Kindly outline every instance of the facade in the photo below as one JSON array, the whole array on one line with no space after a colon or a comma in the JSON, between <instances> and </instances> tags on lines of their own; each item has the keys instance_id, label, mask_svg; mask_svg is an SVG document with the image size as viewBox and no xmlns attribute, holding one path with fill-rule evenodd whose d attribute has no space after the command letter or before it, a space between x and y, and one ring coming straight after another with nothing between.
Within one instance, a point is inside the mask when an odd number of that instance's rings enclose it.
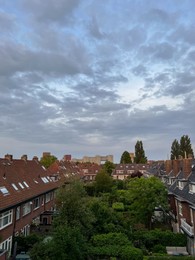
<instances>
[{"instance_id":1,"label":"facade","mask_svg":"<svg viewBox=\"0 0 195 260\"><path fill-rule=\"evenodd\" d=\"M73 158L72 160L73 162L88 163L88 162L93 163L100 165L102 164L102 162L108 161L113 162L113 155L109 155L103 156L97 155L93 157L84 156L82 159L77 159Z\"/></svg>"},{"instance_id":2,"label":"facade","mask_svg":"<svg viewBox=\"0 0 195 260\"><path fill-rule=\"evenodd\" d=\"M30 232L31 224L35 225L43 223L47 224L51 224L51 213L48 217L48 212L53 212L54 206L54 194L59 185L57 176L54 176L39 163L38 158L34 156L33 160L28 160L26 155L21 157L21 159L13 159L12 155L6 155L4 159L0 159L0 238L1 236L0 245L0 250L7 250L10 255L14 236L22 235L27 236Z\"/></svg>"},{"instance_id":3,"label":"facade","mask_svg":"<svg viewBox=\"0 0 195 260\"><path fill-rule=\"evenodd\" d=\"M158 174L163 182L164 182L168 189L169 202L171 210L170 211L171 221L172 227L174 232L180 232L186 234L187 238L187 249L189 254L195 255L195 240L194 236L195 224L195 160L190 158L175 160L166 160L164 170L161 169Z\"/></svg>"},{"instance_id":4,"label":"facade","mask_svg":"<svg viewBox=\"0 0 195 260\"><path fill-rule=\"evenodd\" d=\"M141 175L147 175L147 170L148 172L149 165L145 164L138 164L132 163L130 164L117 164L114 170L113 169L112 175L113 179L116 179L123 180L129 177L133 177Z\"/></svg>"}]
</instances>

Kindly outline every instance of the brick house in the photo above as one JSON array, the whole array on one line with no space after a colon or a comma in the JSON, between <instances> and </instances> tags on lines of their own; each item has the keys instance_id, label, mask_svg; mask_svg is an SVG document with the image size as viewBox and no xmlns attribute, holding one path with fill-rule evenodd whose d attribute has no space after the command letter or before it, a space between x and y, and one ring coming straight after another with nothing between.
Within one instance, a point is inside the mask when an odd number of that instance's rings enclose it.
<instances>
[{"instance_id":1,"label":"brick house","mask_svg":"<svg viewBox=\"0 0 195 260\"><path fill-rule=\"evenodd\" d=\"M122 180L126 179L128 177L134 177L136 174L141 176L147 174L147 173L149 166L148 164L138 164L133 163L129 164L117 164L115 168L112 173L112 175L113 179L117 179Z\"/></svg>"},{"instance_id":2,"label":"brick house","mask_svg":"<svg viewBox=\"0 0 195 260\"><path fill-rule=\"evenodd\" d=\"M95 163L80 163L71 161L67 159L67 156L64 156L64 157L62 160L54 162L49 168L49 171L53 173L54 174L59 174L60 178L63 180L74 177L75 178L81 179L85 182L89 182L94 181L97 174L100 170L101 170L102 166Z\"/></svg>"},{"instance_id":3,"label":"brick house","mask_svg":"<svg viewBox=\"0 0 195 260\"><path fill-rule=\"evenodd\" d=\"M0 159L0 249L4 249L8 251L10 255L14 236L22 235L27 236L30 232L31 224L39 224L43 222L48 224L51 223L51 215L47 213L54 210L54 194L59 185L57 176L54 176L40 164L36 156L32 160L28 160L26 155L21 157L21 159L13 159L12 155L6 155L4 159Z\"/></svg>"},{"instance_id":4,"label":"brick house","mask_svg":"<svg viewBox=\"0 0 195 260\"><path fill-rule=\"evenodd\" d=\"M185 233L187 237L187 249L189 254L195 255L195 241L194 237L195 223L195 160L190 158L175 160L166 160L164 170L160 170L159 175L161 179L166 185L168 189L168 194L169 198L171 222L172 226L174 232L178 232Z\"/></svg>"}]
</instances>

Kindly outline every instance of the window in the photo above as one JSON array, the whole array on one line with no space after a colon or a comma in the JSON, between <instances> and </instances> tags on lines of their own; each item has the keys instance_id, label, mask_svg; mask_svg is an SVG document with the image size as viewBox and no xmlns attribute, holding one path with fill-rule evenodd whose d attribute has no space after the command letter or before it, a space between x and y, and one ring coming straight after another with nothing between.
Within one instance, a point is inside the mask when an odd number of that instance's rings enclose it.
<instances>
[{"instance_id":1,"label":"window","mask_svg":"<svg viewBox=\"0 0 195 260\"><path fill-rule=\"evenodd\" d=\"M18 183L21 188L24 189L24 185L23 187L22 183L18 182L20 183Z\"/></svg>"},{"instance_id":2,"label":"window","mask_svg":"<svg viewBox=\"0 0 195 260\"><path fill-rule=\"evenodd\" d=\"M0 244L0 248L4 250L7 250L9 253L11 251L12 241L12 237L10 236L9 238L5 240L1 243Z\"/></svg>"},{"instance_id":3,"label":"window","mask_svg":"<svg viewBox=\"0 0 195 260\"><path fill-rule=\"evenodd\" d=\"M0 187L0 191L4 194L2 195L8 195L9 193L9 192L6 187L2 186L4 187Z\"/></svg>"},{"instance_id":4,"label":"window","mask_svg":"<svg viewBox=\"0 0 195 260\"><path fill-rule=\"evenodd\" d=\"M29 187L29 186L24 180L23 183L28 189Z\"/></svg>"},{"instance_id":5,"label":"window","mask_svg":"<svg viewBox=\"0 0 195 260\"><path fill-rule=\"evenodd\" d=\"M36 209L40 207L40 198L36 198L35 200L34 198L34 203L33 208Z\"/></svg>"},{"instance_id":6,"label":"window","mask_svg":"<svg viewBox=\"0 0 195 260\"><path fill-rule=\"evenodd\" d=\"M0 230L4 228L12 223L13 210L10 210L5 212L0 214Z\"/></svg>"},{"instance_id":7,"label":"window","mask_svg":"<svg viewBox=\"0 0 195 260\"><path fill-rule=\"evenodd\" d=\"M17 191L18 191L18 187L13 183L12 182L12 187Z\"/></svg>"},{"instance_id":8,"label":"window","mask_svg":"<svg viewBox=\"0 0 195 260\"><path fill-rule=\"evenodd\" d=\"M182 214L182 203L178 201L178 211L181 216Z\"/></svg>"},{"instance_id":9,"label":"window","mask_svg":"<svg viewBox=\"0 0 195 260\"><path fill-rule=\"evenodd\" d=\"M185 184L184 182L180 181L178 181L178 185L179 189L183 190L182 189L184 188Z\"/></svg>"},{"instance_id":10,"label":"window","mask_svg":"<svg viewBox=\"0 0 195 260\"><path fill-rule=\"evenodd\" d=\"M16 209L16 220L20 219L20 207L19 205Z\"/></svg>"},{"instance_id":11,"label":"window","mask_svg":"<svg viewBox=\"0 0 195 260\"><path fill-rule=\"evenodd\" d=\"M191 193L195 193L195 184L189 184L189 192Z\"/></svg>"},{"instance_id":12,"label":"window","mask_svg":"<svg viewBox=\"0 0 195 260\"><path fill-rule=\"evenodd\" d=\"M46 203L50 201L50 193L48 193L47 192L45 201Z\"/></svg>"},{"instance_id":13,"label":"window","mask_svg":"<svg viewBox=\"0 0 195 260\"><path fill-rule=\"evenodd\" d=\"M32 203L28 202L24 204L23 205L23 216L24 216L31 212L31 204Z\"/></svg>"},{"instance_id":14,"label":"window","mask_svg":"<svg viewBox=\"0 0 195 260\"><path fill-rule=\"evenodd\" d=\"M44 183L48 183L49 182L47 178L45 177L41 177L41 178Z\"/></svg>"},{"instance_id":15,"label":"window","mask_svg":"<svg viewBox=\"0 0 195 260\"><path fill-rule=\"evenodd\" d=\"M192 225L194 223L193 214L193 209L190 208L190 213L191 221Z\"/></svg>"}]
</instances>

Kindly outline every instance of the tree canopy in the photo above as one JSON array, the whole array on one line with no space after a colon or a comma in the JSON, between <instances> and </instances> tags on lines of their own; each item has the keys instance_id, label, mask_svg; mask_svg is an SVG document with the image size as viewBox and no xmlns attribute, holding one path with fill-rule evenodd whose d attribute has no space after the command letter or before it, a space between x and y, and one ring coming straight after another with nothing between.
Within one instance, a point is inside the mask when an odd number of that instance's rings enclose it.
<instances>
[{"instance_id":1,"label":"tree canopy","mask_svg":"<svg viewBox=\"0 0 195 260\"><path fill-rule=\"evenodd\" d=\"M143 178L136 178L130 179L128 186L127 198L128 198L130 206L130 209L133 215L135 220L146 225L149 229L151 227L151 223L155 208L157 207L161 207L163 209L168 209L167 191L166 187L164 185L160 180L155 177L145 178L141 177Z\"/></svg>"},{"instance_id":2,"label":"tree canopy","mask_svg":"<svg viewBox=\"0 0 195 260\"><path fill-rule=\"evenodd\" d=\"M120 163L123 164L121 163L125 164L132 163L130 155L128 151L124 151L122 155L121 156Z\"/></svg>"},{"instance_id":3,"label":"tree canopy","mask_svg":"<svg viewBox=\"0 0 195 260\"><path fill-rule=\"evenodd\" d=\"M44 156L40 159L40 163L46 168L50 168L48 167L53 164L57 159L54 155L48 155Z\"/></svg>"},{"instance_id":4,"label":"tree canopy","mask_svg":"<svg viewBox=\"0 0 195 260\"><path fill-rule=\"evenodd\" d=\"M138 163L136 164L141 163L147 163L147 157L145 156L145 152L143 148L143 144L142 141L140 141L138 140L135 146L135 157L134 159L135 163Z\"/></svg>"},{"instance_id":5,"label":"tree canopy","mask_svg":"<svg viewBox=\"0 0 195 260\"><path fill-rule=\"evenodd\" d=\"M179 159L180 155L183 159L184 158L194 157L193 149L192 148L191 141L188 135L183 135L180 139L180 144L177 139L174 140L171 146L171 159Z\"/></svg>"},{"instance_id":6,"label":"tree canopy","mask_svg":"<svg viewBox=\"0 0 195 260\"><path fill-rule=\"evenodd\" d=\"M103 165L103 169L106 170L104 171L108 173L108 175L111 175L113 170L115 167L114 163L110 162L111 161L106 161Z\"/></svg>"}]
</instances>

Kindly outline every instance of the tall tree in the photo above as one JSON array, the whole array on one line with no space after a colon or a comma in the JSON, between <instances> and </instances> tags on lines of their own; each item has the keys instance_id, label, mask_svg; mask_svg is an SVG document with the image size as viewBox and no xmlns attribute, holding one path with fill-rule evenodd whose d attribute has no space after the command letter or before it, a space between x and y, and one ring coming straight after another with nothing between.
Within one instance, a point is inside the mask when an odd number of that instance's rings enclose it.
<instances>
[{"instance_id":1,"label":"tall tree","mask_svg":"<svg viewBox=\"0 0 195 260\"><path fill-rule=\"evenodd\" d=\"M132 163L130 155L128 151L124 151L121 157L120 162L121 163L127 164L128 163Z\"/></svg>"},{"instance_id":2,"label":"tall tree","mask_svg":"<svg viewBox=\"0 0 195 260\"><path fill-rule=\"evenodd\" d=\"M179 159L180 151L180 145L177 139L175 139L172 144L171 149L171 160L178 159Z\"/></svg>"},{"instance_id":3,"label":"tall tree","mask_svg":"<svg viewBox=\"0 0 195 260\"><path fill-rule=\"evenodd\" d=\"M111 161L106 161L104 165L103 164L103 169L109 174L107 175L111 175L113 170L115 167L114 163L110 162Z\"/></svg>"},{"instance_id":4,"label":"tall tree","mask_svg":"<svg viewBox=\"0 0 195 260\"><path fill-rule=\"evenodd\" d=\"M143 148L143 145L142 141L140 141L138 140L135 146L135 157L134 159L135 163L147 163L147 157L145 156L145 152Z\"/></svg>"},{"instance_id":5,"label":"tall tree","mask_svg":"<svg viewBox=\"0 0 195 260\"><path fill-rule=\"evenodd\" d=\"M143 178L134 178L130 179L128 186L127 197L129 201L130 207L130 211L133 215L136 221L140 223L142 223L146 225L146 227L151 228L151 223L153 214L156 207L160 207L165 210L168 206L167 194L167 190L163 183L158 179L155 177L145 178L141 177Z\"/></svg>"},{"instance_id":6,"label":"tall tree","mask_svg":"<svg viewBox=\"0 0 195 260\"><path fill-rule=\"evenodd\" d=\"M190 156L194 157L193 149L192 149L190 137L189 139L188 135L183 135L180 140L180 155L184 158L188 158Z\"/></svg>"},{"instance_id":7,"label":"tall tree","mask_svg":"<svg viewBox=\"0 0 195 260\"><path fill-rule=\"evenodd\" d=\"M107 192L111 191L111 189L113 185L113 181L112 177L108 175L106 171L103 169L96 175L95 182L95 189L97 193L102 192Z\"/></svg>"}]
</instances>

